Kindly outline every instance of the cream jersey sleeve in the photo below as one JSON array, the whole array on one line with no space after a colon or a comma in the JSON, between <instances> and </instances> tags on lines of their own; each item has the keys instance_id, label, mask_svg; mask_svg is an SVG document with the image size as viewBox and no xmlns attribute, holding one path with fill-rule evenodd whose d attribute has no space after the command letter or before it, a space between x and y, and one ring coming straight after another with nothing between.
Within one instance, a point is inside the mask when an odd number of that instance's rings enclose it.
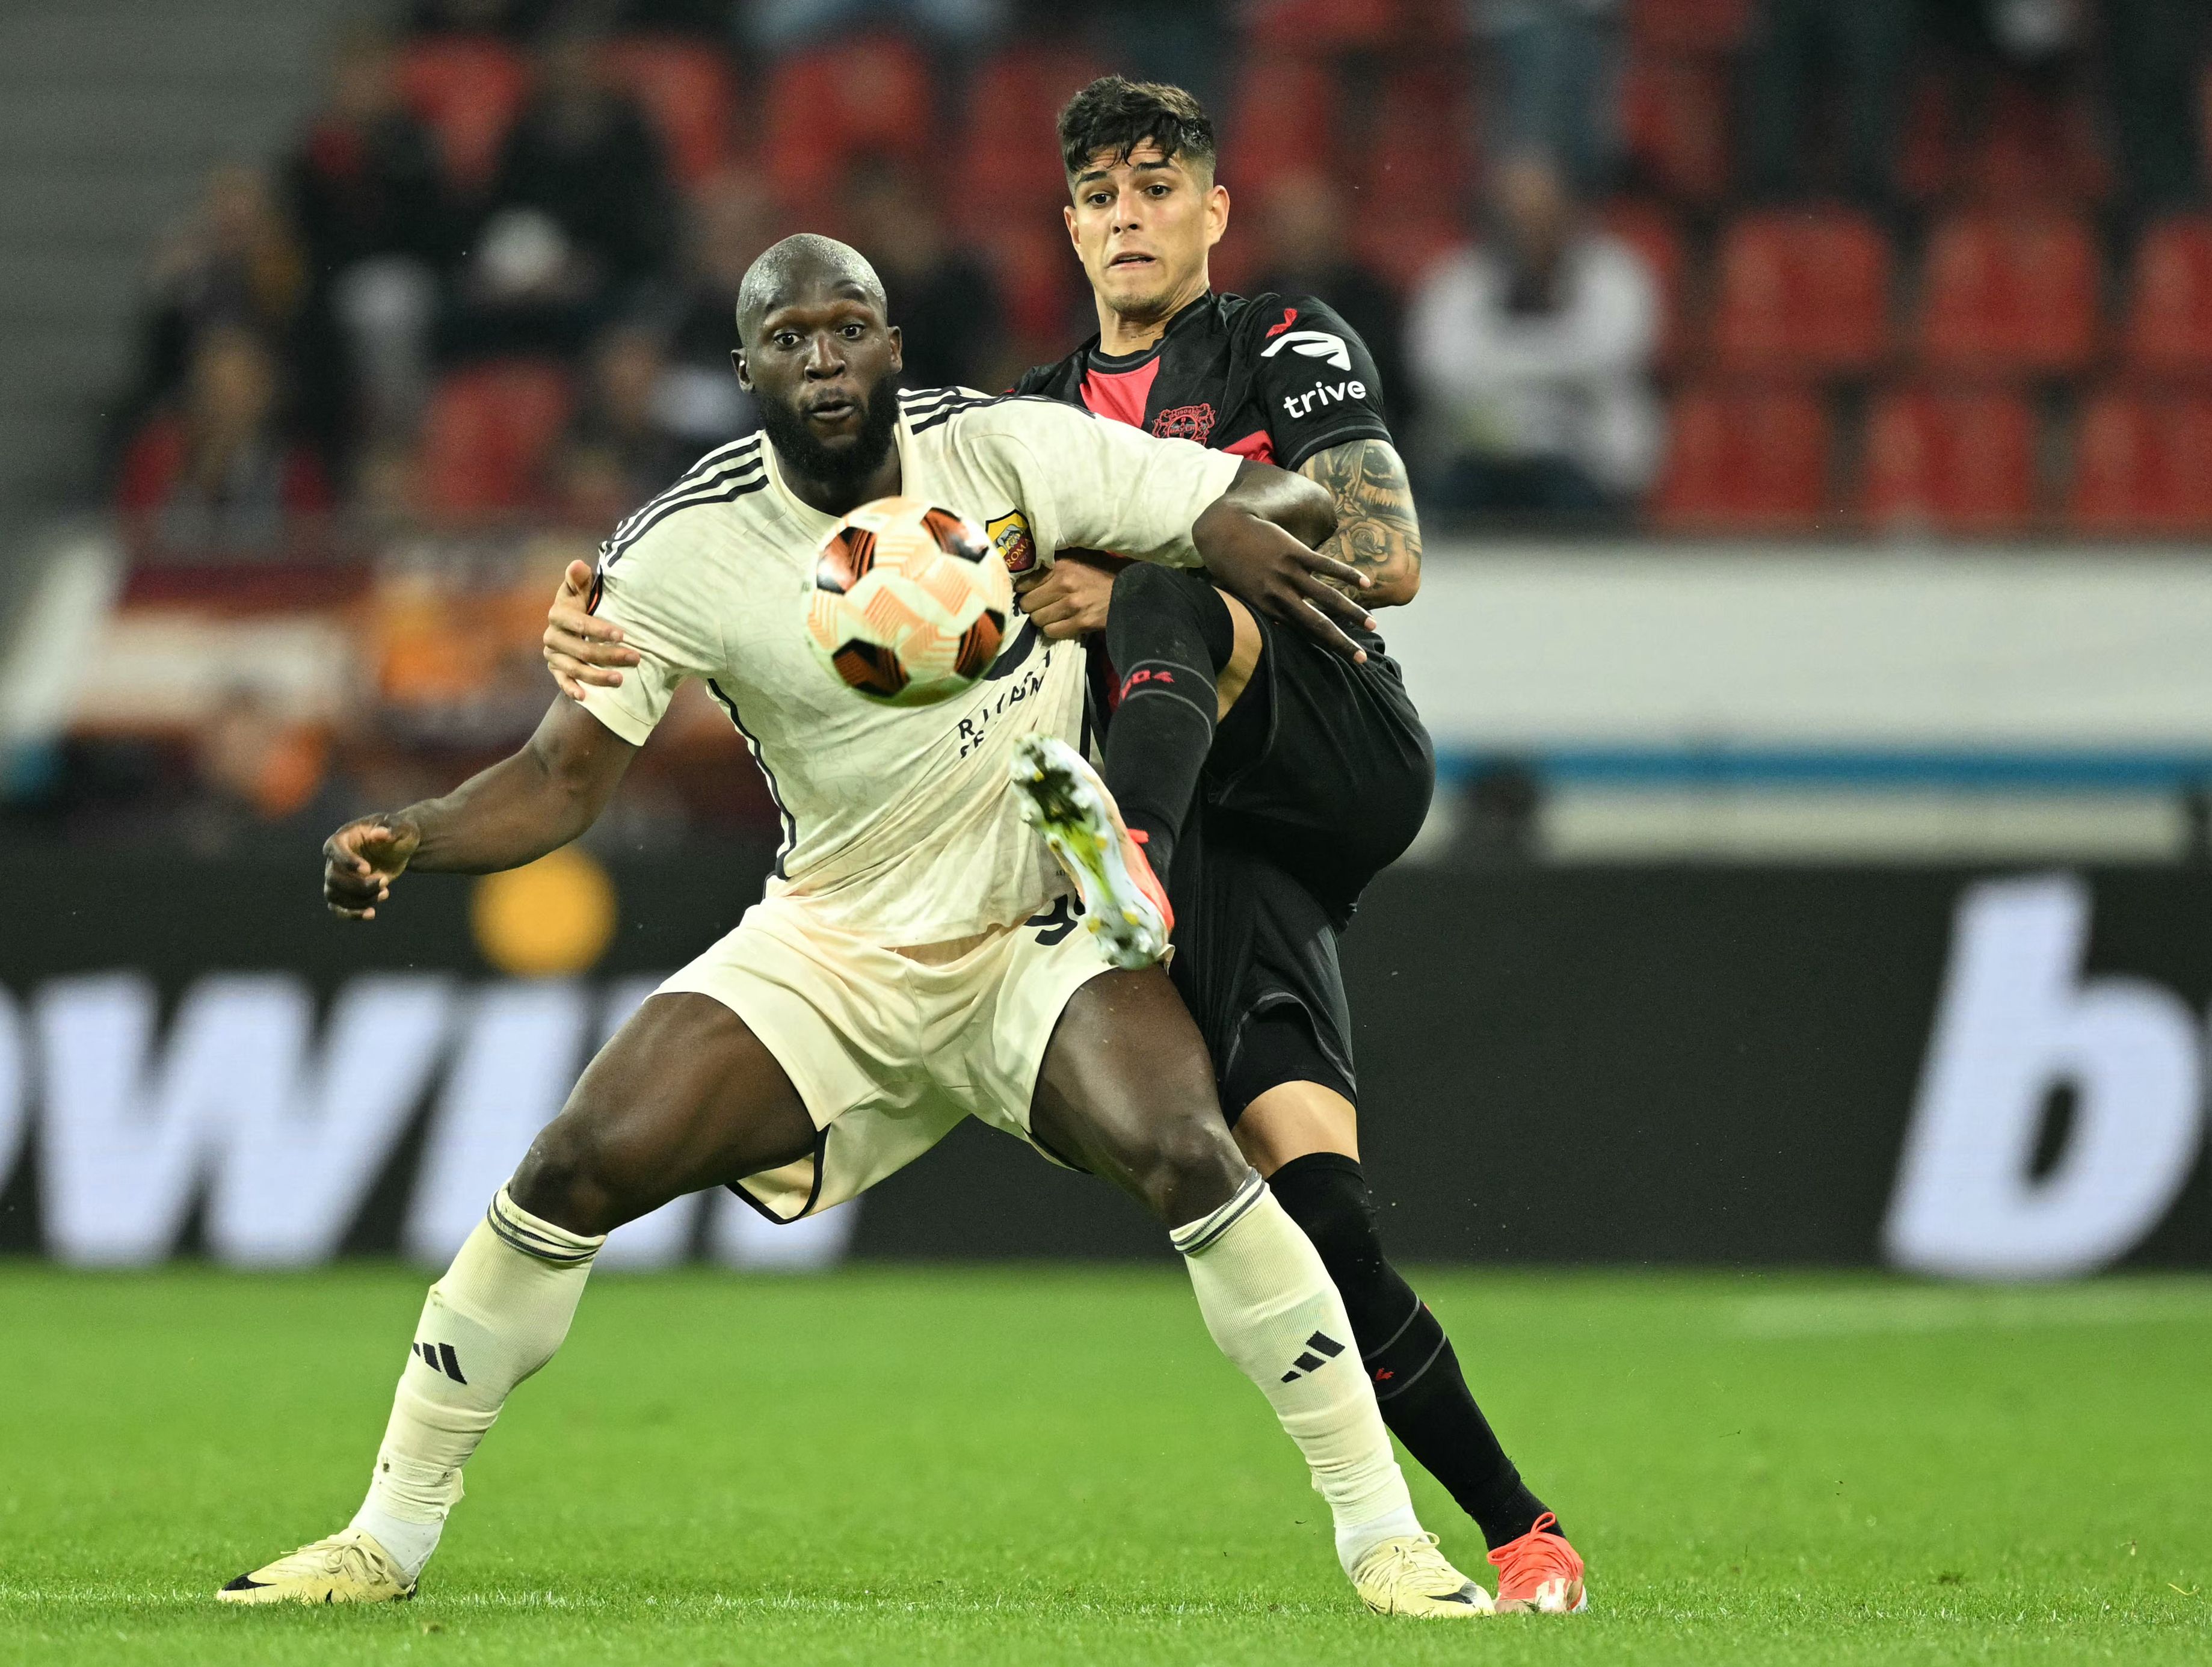
<instances>
[{"instance_id":1,"label":"cream jersey sleeve","mask_svg":"<svg viewBox=\"0 0 2212 1667\"><path fill-rule=\"evenodd\" d=\"M1189 536L1197 518L1227 490L1241 466L1241 459L1185 441L1155 438L1126 424L1103 420L1056 401L1025 398L1005 401L975 415L992 420L978 425L1012 478L1006 484L1028 513L1039 552L1047 560L1064 548L1095 550L1167 565L1194 567L1202 564Z\"/></svg>"},{"instance_id":2,"label":"cream jersey sleeve","mask_svg":"<svg viewBox=\"0 0 2212 1667\"><path fill-rule=\"evenodd\" d=\"M701 540L709 518L680 513L669 517L637 541L601 560L595 614L622 626L626 645L640 653L640 664L626 669L619 686L587 688L584 706L614 733L634 745L643 745L685 678L717 677L724 663L720 624L721 564Z\"/></svg>"}]
</instances>

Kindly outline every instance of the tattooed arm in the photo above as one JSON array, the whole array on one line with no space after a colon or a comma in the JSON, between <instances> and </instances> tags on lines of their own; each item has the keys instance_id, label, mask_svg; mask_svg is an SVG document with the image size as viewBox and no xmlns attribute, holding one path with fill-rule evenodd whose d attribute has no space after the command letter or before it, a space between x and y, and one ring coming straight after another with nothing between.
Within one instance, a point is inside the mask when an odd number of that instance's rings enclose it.
<instances>
[{"instance_id":1,"label":"tattooed arm","mask_svg":"<svg viewBox=\"0 0 2212 1667\"><path fill-rule=\"evenodd\" d=\"M1389 441L1369 438L1348 441L1318 452L1306 460L1297 472L1328 489L1337 506L1337 531L1322 551L1364 572L1374 581L1373 588L1361 593L1359 599L1372 608L1412 602L1420 586L1422 538L1404 463Z\"/></svg>"}]
</instances>

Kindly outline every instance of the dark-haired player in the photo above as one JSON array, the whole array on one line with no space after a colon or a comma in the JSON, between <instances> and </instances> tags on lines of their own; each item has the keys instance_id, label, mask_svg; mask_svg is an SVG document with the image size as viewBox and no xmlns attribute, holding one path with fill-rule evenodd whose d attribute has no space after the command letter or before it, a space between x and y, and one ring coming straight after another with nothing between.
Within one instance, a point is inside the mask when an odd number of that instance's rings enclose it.
<instances>
[{"instance_id":1,"label":"dark-haired player","mask_svg":"<svg viewBox=\"0 0 2212 1667\"><path fill-rule=\"evenodd\" d=\"M1500 1607L1575 1608L1585 1602L1581 1561L1510 1462L1470 1393L1445 1332L1385 1257L1358 1156L1355 1078L1336 940L1365 884L1410 844L1427 812L1434 776L1430 739L1379 637L1354 625L1341 654L1257 614L1196 572L1066 558L1024 581L1024 607L1048 636L1102 630L1111 671L1103 776L1178 918L1172 973L1206 1036L1239 1143L1319 1249L1346 1300L1387 1422L1481 1526L1500 1570ZM1353 329L1317 297L1213 294L1207 253L1226 228L1230 195L1215 178L1215 137L1204 109L1182 89L1107 76L1083 89L1062 112L1058 130L1071 196L1065 222L1093 289L1100 333L1062 361L1026 374L1017 387L1081 405L1097 415L1295 470L1328 488L1338 505L1338 532L1327 548L1371 580L1357 599L1372 607L1408 603L1419 587L1421 536L1403 463L1391 442L1376 363ZM1095 916L1119 900L1087 898Z\"/></svg>"}]
</instances>

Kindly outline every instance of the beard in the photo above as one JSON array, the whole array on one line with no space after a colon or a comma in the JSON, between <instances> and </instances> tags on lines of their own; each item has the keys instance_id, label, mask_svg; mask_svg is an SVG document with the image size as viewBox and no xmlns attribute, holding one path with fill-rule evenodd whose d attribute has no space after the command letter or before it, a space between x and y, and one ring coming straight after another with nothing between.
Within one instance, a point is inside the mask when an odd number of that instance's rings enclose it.
<instances>
[{"instance_id":1,"label":"beard","mask_svg":"<svg viewBox=\"0 0 2212 1667\"><path fill-rule=\"evenodd\" d=\"M848 442L829 446L817 438L795 405L764 398L758 401L763 429L790 471L804 478L822 483L836 491L857 488L880 466L894 443L899 408L895 383L888 377L868 392L863 407L861 426Z\"/></svg>"}]
</instances>

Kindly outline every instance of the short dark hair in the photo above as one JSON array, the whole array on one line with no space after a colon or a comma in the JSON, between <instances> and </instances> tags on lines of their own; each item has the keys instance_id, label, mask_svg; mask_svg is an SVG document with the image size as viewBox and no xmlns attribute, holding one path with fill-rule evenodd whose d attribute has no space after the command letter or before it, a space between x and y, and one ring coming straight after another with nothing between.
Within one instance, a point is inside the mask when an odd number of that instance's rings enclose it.
<instances>
[{"instance_id":1,"label":"short dark hair","mask_svg":"<svg viewBox=\"0 0 2212 1667\"><path fill-rule=\"evenodd\" d=\"M1167 159L1181 158L1212 168L1218 152L1213 124L1201 103L1186 89L1165 83L1133 82L1117 75L1097 78L1076 94L1059 114L1058 132L1066 173L1072 179L1085 171L1092 158L1103 149L1117 162L1126 161L1135 149L1148 141L1157 145Z\"/></svg>"}]
</instances>

